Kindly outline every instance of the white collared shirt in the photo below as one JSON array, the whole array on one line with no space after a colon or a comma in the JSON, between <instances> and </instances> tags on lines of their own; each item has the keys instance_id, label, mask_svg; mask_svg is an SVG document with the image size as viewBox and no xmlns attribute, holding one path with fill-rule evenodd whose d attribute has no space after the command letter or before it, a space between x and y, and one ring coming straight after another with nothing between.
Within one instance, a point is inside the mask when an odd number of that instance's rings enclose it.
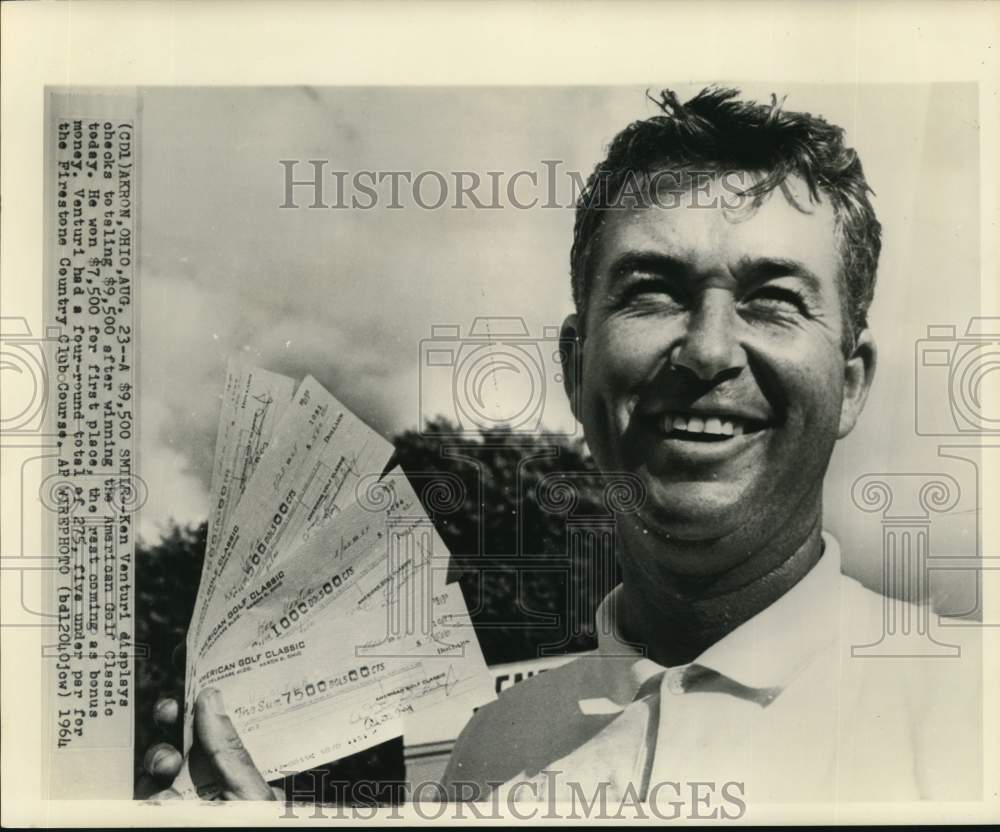
<instances>
[{"instance_id":1,"label":"white collared shirt","mask_svg":"<svg viewBox=\"0 0 1000 832\"><path fill-rule=\"evenodd\" d=\"M762 803L811 801L921 799L977 799L981 792L981 693L978 630L946 630L949 640L963 643L960 657L858 657L850 649L883 638L889 601L840 573L840 550L835 538L824 532L824 554L807 575L786 594L685 665L666 669L612 636L601 637L597 650L513 688L476 714L457 742L444 779L458 798L495 788L520 788L521 795L543 800L551 792L565 797L573 786L586 795L604 783L610 797L630 792L644 800L663 783L739 783L744 800ZM603 601L598 617L616 608L620 586Z\"/></svg>"}]
</instances>

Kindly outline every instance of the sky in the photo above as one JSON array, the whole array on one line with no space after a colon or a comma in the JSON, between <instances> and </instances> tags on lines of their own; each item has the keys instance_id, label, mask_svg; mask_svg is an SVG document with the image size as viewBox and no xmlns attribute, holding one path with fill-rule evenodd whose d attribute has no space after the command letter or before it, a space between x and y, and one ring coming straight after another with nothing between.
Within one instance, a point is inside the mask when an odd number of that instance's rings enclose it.
<instances>
[{"instance_id":1,"label":"sky","mask_svg":"<svg viewBox=\"0 0 1000 832\"><path fill-rule=\"evenodd\" d=\"M668 80L628 87L148 88L143 91L141 209L141 470L151 494L140 524L144 540L154 540L170 520L196 524L206 517L211 463L226 361L232 354L297 378L311 374L386 437L420 424L422 416L450 412L454 371L427 361L436 325L451 325L465 339L475 318L514 317L537 339L572 311L568 264L574 213L566 207L542 207L551 196L565 206L572 194L571 172L586 177L618 129L657 112L645 93L669 85L685 100L704 84ZM712 80L741 88L747 96L769 102L771 91L786 96L785 108L817 113L842 126L863 160L884 230L883 256L872 320L881 351L876 386L859 430L837 449L826 513L857 536L855 551L878 542L877 516L858 520L849 487L863 472L958 467L954 476L975 481L966 464L941 461L934 441L913 434L916 387L915 349L928 324L955 324L960 330L979 309L979 230L977 92L973 85L772 86ZM385 182L373 209L308 208L308 189L295 189L297 209L285 208L285 160L297 160L295 178L311 177L310 159L325 160L324 171L441 172L449 183L448 203L437 209L420 207L403 181L396 210ZM489 171L497 171L502 208L453 207L455 171L478 173L480 202L491 203ZM545 364L543 420L548 427L571 430L574 424L551 367ZM509 372L493 394L500 409L523 393ZM540 185L523 176L513 185L513 198L532 208L515 208L505 190L516 171L534 171ZM437 178L428 173L419 193L425 205L437 200ZM326 203L336 202L335 178L323 177ZM558 187L550 195L545 178L554 168ZM959 509L954 535L968 535ZM545 341L538 341L543 364L549 360Z\"/></svg>"}]
</instances>

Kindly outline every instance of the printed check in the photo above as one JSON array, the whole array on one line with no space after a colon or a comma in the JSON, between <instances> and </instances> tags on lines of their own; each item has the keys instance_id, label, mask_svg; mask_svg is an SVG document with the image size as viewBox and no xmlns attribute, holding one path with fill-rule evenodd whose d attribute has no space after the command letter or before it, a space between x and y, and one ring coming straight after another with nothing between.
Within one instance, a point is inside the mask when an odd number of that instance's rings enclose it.
<instances>
[{"instance_id":1,"label":"printed check","mask_svg":"<svg viewBox=\"0 0 1000 832\"><path fill-rule=\"evenodd\" d=\"M213 796L218 788L193 742L193 703L203 687L215 686L223 695L236 728L265 778L273 779L339 759L404 733L406 722L436 709L470 712L496 697L459 585L447 583L450 554L401 469L382 475L394 449L310 377L291 396L292 380L260 369L229 365L212 486L213 509L202 581L187 640L184 747L187 764L175 786L183 795Z\"/></svg>"},{"instance_id":2,"label":"printed check","mask_svg":"<svg viewBox=\"0 0 1000 832\"><path fill-rule=\"evenodd\" d=\"M215 659L210 667L198 671L195 688L210 684L220 690L236 729L265 779L278 778L347 756L404 733L408 719L425 719L436 708L469 712L495 698L493 680L481 655L459 587L452 583L433 597L432 636L413 631L386 635L384 610L367 610L349 618L330 619L302 633ZM193 752L184 776L173 785L183 795L213 796L218 785Z\"/></svg>"},{"instance_id":3,"label":"printed check","mask_svg":"<svg viewBox=\"0 0 1000 832\"><path fill-rule=\"evenodd\" d=\"M298 634L329 618L395 606L393 613L405 606L414 619L418 617L417 606L445 583L450 556L401 470L395 469L386 480L378 482L378 503L353 502L271 570L253 578L220 618L207 628L194 656L200 664L209 656L264 645L277 638Z\"/></svg>"},{"instance_id":4,"label":"printed check","mask_svg":"<svg viewBox=\"0 0 1000 832\"><path fill-rule=\"evenodd\" d=\"M295 387L293 379L278 374L247 366L231 360L227 368L227 375L219 421L219 434L213 466L211 489L212 500L201 580L195 604L195 625L188 629L186 677L191 678L191 661L196 649L200 628L199 612L205 603L206 576L213 573L220 532L242 495L261 457L268 446L275 427L291 400Z\"/></svg>"},{"instance_id":5,"label":"printed check","mask_svg":"<svg viewBox=\"0 0 1000 832\"><path fill-rule=\"evenodd\" d=\"M287 552L308 538L310 532L354 498L354 487L362 477L381 473L392 455L393 446L357 418L310 376L303 381L280 422L245 491L222 533L213 570L206 576L204 605L197 614L195 630L200 633L202 620L211 619L242 591L254 574L270 569L282 551Z\"/></svg>"}]
</instances>

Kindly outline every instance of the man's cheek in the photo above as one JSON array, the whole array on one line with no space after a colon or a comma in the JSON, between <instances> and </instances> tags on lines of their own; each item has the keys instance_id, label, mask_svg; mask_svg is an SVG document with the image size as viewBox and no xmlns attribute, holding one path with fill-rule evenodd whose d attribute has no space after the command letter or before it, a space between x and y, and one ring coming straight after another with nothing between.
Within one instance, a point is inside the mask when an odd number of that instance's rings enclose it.
<instances>
[{"instance_id":1,"label":"man's cheek","mask_svg":"<svg viewBox=\"0 0 1000 832\"><path fill-rule=\"evenodd\" d=\"M621 401L627 400L636 401L656 385L657 363L649 353L634 350L609 352L606 358L602 384L605 396Z\"/></svg>"},{"instance_id":2,"label":"man's cheek","mask_svg":"<svg viewBox=\"0 0 1000 832\"><path fill-rule=\"evenodd\" d=\"M616 452L615 448L620 445L623 431L619 427L619 420L615 412L621 408L615 408L616 397L608 395L608 389L597 376L588 376L582 390L580 409L580 419L588 446L597 464L601 467L615 465Z\"/></svg>"},{"instance_id":3,"label":"man's cheek","mask_svg":"<svg viewBox=\"0 0 1000 832\"><path fill-rule=\"evenodd\" d=\"M600 373L586 379L585 407L589 410L589 419L595 427L612 437L623 434L628 428L640 398L641 385L635 376L627 373L628 367L623 367L621 372L614 364L605 363Z\"/></svg>"}]
</instances>

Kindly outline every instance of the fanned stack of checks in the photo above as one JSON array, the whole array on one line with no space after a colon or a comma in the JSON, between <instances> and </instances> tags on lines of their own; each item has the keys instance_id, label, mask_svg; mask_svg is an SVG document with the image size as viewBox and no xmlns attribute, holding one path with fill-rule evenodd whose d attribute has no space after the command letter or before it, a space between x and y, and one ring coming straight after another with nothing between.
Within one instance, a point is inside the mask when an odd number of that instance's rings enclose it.
<instances>
[{"instance_id":1,"label":"fanned stack of checks","mask_svg":"<svg viewBox=\"0 0 1000 832\"><path fill-rule=\"evenodd\" d=\"M212 500L204 567L187 641L185 750L189 763L175 789L208 797L217 786L192 753L192 708L199 690L210 685L220 690L239 735L267 780L325 764L402 734L408 720L436 719L435 712L469 711L494 698L493 686L457 584L447 584L448 553L406 478L398 468L382 476L394 449L309 376L296 388L291 378L232 362L227 376L212 478Z\"/></svg>"}]
</instances>

